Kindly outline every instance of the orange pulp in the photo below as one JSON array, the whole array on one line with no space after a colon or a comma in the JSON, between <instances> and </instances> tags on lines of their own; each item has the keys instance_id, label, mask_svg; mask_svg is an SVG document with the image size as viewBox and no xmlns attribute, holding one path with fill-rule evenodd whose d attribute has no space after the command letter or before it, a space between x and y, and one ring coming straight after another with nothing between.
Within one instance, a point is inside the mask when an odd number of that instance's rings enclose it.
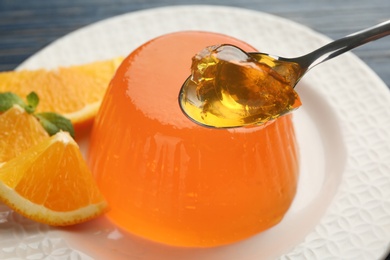
<instances>
[{"instance_id":1,"label":"orange pulp","mask_svg":"<svg viewBox=\"0 0 390 260\"><path fill-rule=\"evenodd\" d=\"M188 119L182 112L178 104L178 94L181 86L190 73L191 59L197 52L207 46L225 43L236 45L246 51L255 51L251 46L228 36L213 33L189 31L168 34L149 41L131 53L120 66L107 91L95 121L91 136L89 154L89 164L100 188L111 208L107 215L109 219L120 227L134 234L155 241L175 246L208 247L232 243L254 235L275 225L281 220L291 204L296 192L298 173L298 157L294 129L290 115L284 116L263 127L232 129L212 129L199 126Z\"/></svg>"}]
</instances>

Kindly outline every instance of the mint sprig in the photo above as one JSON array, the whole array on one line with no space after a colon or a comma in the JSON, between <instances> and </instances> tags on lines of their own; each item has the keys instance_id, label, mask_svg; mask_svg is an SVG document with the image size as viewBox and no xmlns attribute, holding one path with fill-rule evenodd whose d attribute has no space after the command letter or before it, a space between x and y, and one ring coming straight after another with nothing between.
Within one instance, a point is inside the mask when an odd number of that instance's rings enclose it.
<instances>
[{"instance_id":1,"label":"mint sprig","mask_svg":"<svg viewBox=\"0 0 390 260\"><path fill-rule=\"evenodd\" d=\"M42 113L38 113L34 114L44 128L49 134L49 135L53 135L62 130L63 131L67 131L73 138L74 136L74 130L72 124L70 120L58 114L50 112L44 112Z\"/></svg>"},{"instance_id":2,"label":"mint sprig","mask_svg":"<svg viewBox=\"0 0 390 260\"><path fill-rule=\"evenodd\" d=\"M17 95L11 92L3 92L5 93L0 93L0 112L4 112L11 108L15 105L18 105L23 108L27 111L25 102Z\"/></svg>"},{"instance_id":3,"label":"mint sprig","mask_svg":"<svg viewBox=\"0 0 390 260\"><path fill-rule=\"evenodd\" d=\"M39 99L38 95L34 92L32 92L28 94L26 98L27 102L27 107L25 107L25 110L30 113L34 113L36 108L37 107L39 103ZM29 112L30 111L32 112Z\"/></svg>"},{"instance_id":4,"label":"mint sprig","mask_svg":"<svg viewBox=\"0 0 390 260\"><path fill-rule=\"evenodd\" d=\"M36 108L39 103L39 99L38 95L34 92L29 93L26 98L27 103L21 98L17 95L11 92L4 92L0 94L0 112L4 112L11 108L15 105L18 105L23 108L26 112L35 116L44 128L49 134L49 135L53 135L62 130L68 132L74 139L74 129L72 124L70 120L59 114L51 112L47 112L35 113Z\"/></svg>"}]
</instances>

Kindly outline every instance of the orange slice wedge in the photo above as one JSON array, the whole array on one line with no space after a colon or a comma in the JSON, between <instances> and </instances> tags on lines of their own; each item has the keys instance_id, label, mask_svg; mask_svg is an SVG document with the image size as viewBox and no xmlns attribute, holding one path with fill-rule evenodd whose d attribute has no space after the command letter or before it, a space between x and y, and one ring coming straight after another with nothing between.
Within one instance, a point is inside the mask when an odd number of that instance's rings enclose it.
<instances>
[{"instance_id":1,"label":"orange slice wedge","mask_svg":"<svg viewBox=\"0 0 390 260\"><path fill-rule=\"evenodd\" d=\"M16 105L0 115L0 164L5 162L17 156L32 146L36 145L44 139L50 137L35 117L27 113L24 109L17 105Z\"/></svg>"},{"instance_id":2,"label":"orange slice wedge","mask_svg":"<svg viewBox=\"0 0 390 260\"><path fill-rule=\"evenodd\" d=\"M91 123L93 118L96 114L107 87L117 68L124 58L121 57L103 61L99 61L82 65L66 67L61 67L55 70L29 70L2 72L0 74L0 92L12 92L22 97L27 96L32 90L38 94L40 102L36 112L53 112L61 114L71 120L74 125L75 129L80 128Z\"/></svg>"},{"instance_id":3,"label":"orange slice wedge","mask_svg":"<svg viewBox=\"0 0 390 260\"><path fill-rule=\"evenodd\" d=\"M68 133L64 132L60 132L44 140L37 145L27 150L23 153L0 166L0 200L17 212L33 220L47 224L57 226L62 226L75 224L83 222L93 218L105 212L106 206L106 202L98 189L92 176L82 156L78 146Z\"/></svg>"}]
</instances>

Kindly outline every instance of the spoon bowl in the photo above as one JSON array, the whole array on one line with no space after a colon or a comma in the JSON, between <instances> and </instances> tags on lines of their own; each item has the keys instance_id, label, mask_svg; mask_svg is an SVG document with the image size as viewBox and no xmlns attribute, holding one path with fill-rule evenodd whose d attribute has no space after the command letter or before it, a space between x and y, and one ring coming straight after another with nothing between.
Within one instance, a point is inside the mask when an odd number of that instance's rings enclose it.
<instances>
[{"instance_id":1,"label":"spoon bowl","mask_svg":"<svg viewBox=\"0 0 390 260\"><path fill-rule=\"evenodd\" d=\"M256 126L268 123L279 117L292 111L300 106L299 98L294 89L301 78L313 67L359 46L386 36L390 34L390 20L341 38L307 54L296 58L285 58L263 53L248 53L232 45L221 45L206 48L193 58L192 73L183 84L179 93L179 104L184 114L194 122L203 126L218 128L230 128L246 126Z\"/></svg>"}]
</instances>

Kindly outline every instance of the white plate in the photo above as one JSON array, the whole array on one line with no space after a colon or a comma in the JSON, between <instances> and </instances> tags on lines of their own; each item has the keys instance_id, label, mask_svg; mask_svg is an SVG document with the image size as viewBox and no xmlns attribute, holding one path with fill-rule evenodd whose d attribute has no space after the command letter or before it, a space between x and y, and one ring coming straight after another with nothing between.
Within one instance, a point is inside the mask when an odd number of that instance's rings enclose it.
<instances>
[{"instance_id":1,"label":"white plate","mask_svg":"<svg viewBox=\"0 0 390 260\"><path fill-rule=\"evenodd\" d=\"M207 249L194 249L174 248L152 243L122 232L103 218L73 227L60 229L32 222L11 211L0 203L0 259L192 259L380 259L389 248L390 224L390 93L384 83L364 64L352 54L345 54L314 69L303 79L297 89L302 98L303 106L295 112L295 120L301 155L301 174L298 194L289 212L280 224L269 230L246 240L229 246ZM330 41L329 39L299 24L267 14L229 7L205 6L179 6L147 10L126 14L96 23L76 31L58 40L30 58L18 68L32 69L42 67L53 68L59 66L78 64L128 54L145 41L165 33L184 30L202 30L220 32L242 39L262 51L290 57L306 53ZM87 142L82 142L84 150Z\"/></svg>"}]
</instances>

